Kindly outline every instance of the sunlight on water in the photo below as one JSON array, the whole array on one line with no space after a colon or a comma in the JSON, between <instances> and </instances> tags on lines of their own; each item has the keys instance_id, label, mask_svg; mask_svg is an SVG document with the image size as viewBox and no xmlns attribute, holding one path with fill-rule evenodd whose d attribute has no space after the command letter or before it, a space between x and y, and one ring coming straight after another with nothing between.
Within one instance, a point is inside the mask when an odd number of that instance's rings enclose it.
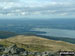
<instances>
[{"instance_id":1,"label":"sunlight on water","mask_svg":"<svg viewBox=\"0 0 75 56\"><path fill-rule=\"evenodd\" d=\"M64 37L75 38L75 30L70 30L58 29L54 29L42 28L35 28L32 30L37 31L46 32L46 34L38 34L41 35L49 36L60 37Z\"/></svg>"}]
</instances>

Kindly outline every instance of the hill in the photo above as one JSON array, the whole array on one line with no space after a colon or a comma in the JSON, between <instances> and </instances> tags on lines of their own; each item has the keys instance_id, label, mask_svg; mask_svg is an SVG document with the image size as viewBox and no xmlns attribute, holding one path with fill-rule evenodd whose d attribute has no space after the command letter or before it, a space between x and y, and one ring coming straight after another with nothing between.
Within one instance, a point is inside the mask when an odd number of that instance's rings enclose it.
<instances>
[{"instance_id":1,"label":"hill","mask_svg":"<svg viewBox=\"0 0 75 56\"><path fill-rule=\"evenodd\" d=\"M13 44L16 44L18 47L26 49L26 50L34 52L35 51L40 51L38 52L47 51L51 51L55 52L60 50L65 51L74 51L75 49L75 44L67 43L69 42L60 41L52 40L40 37L36 36L29 36L19 35L17 36L11 37L6 39L2 39L0 40L0 44L5 46L6 47L7 47Z\"/></svg>"}]
</instances>

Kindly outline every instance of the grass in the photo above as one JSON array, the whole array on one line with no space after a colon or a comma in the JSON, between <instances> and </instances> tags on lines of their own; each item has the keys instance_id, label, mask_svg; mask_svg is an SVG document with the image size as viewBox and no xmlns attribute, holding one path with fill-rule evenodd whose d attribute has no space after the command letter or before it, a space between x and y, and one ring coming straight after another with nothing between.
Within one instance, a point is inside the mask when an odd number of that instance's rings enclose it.
<instances>
[{"instance_id":1,"label":"grass","mask_svg":"<svg viewBox=\"0 0 75 56\"><path fill-rule=\"evenodd\" d=\"M61 49L63 51L74 51L75 49L75 44L73 44L66 42L62 41L50 40L45 38L34 36L30 36L18 35L18 36L7 38L9 39L2 39L0 42L0 44L5 45L3 46L7 47L13 44L16 44L18 47L23 48L29 51L35 52L36 51L40 52L47 51L51 51L55 52L60 50Z\"/></svg>"}]
</instances>

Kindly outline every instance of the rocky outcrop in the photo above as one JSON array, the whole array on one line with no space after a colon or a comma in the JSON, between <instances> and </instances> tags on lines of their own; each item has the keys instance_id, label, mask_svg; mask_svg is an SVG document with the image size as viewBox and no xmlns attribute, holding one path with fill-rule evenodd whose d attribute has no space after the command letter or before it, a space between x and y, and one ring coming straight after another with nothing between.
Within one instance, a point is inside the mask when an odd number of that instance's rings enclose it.
<instances>
[{"instance_id":1,"label":"rocky outcrop","mask_svg":"<svg viewBox=\"0 0 75 56\"><path fill-rule=\"evenodd\" d=\"M0 52L3 52L5 49L2 44L1 46L0 44Z\"/></svg>"},{"instance_id":2,"label":"rocky outcrop","mask_svg":"<svg viewBox=\"0 0 75 56\"><path fill-rule=\"evenodd\" d=\"M53 56L53 54L52 53L48 51L44 52L30 52L22 48L18 48L15 43L14 45L10 46L6 48L4 48L1 44L0 47L0 56L31 56L29 55L36 56Z\"/></svg>"}]
</instances>

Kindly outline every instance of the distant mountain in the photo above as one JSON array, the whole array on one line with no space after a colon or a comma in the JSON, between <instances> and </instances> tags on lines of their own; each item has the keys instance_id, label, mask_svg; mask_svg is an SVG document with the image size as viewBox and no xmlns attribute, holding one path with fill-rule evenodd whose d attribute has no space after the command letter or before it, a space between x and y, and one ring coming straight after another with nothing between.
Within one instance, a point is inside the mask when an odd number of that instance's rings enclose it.
<instances>
[{"instance_id":1,"label":"distant mountain","mask_svg":"<svg viewBox=\"0 0 75 56\"><path fill-rule=\"evenodd\" d=\"M44 38L36 36L29 36L19 35L17 36L5 39L1 39L0 42L0 44L6 46L7 47L13 44L16 44L18 47L23 48L29 51L33 51L31 52L36 51L42 52L45 51L50 51L55 52L60 50L65 51L74 51L75 49L75 44L72 44L67 42L61 41L51 40Z\"/></svg>"}]
</instances>

